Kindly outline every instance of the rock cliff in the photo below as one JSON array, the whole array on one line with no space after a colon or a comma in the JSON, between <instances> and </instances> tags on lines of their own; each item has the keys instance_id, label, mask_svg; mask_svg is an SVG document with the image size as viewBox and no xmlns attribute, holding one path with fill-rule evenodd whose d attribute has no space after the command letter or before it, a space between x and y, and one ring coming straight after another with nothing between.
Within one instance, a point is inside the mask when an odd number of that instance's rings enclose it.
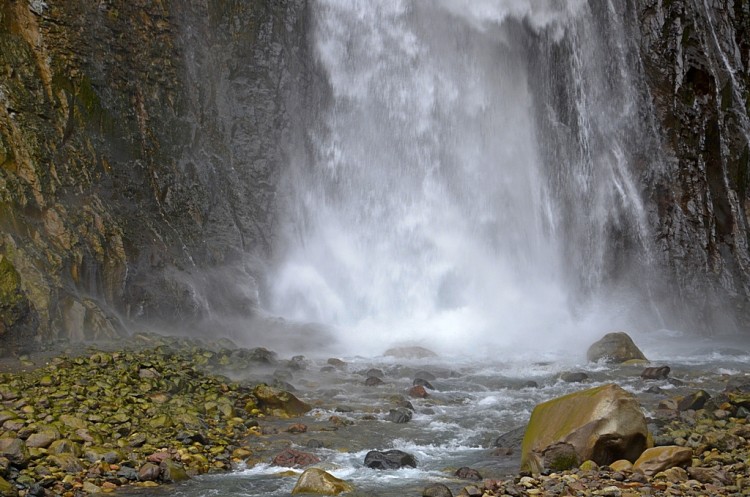
<instances>
[{"instance_id":1,"label":"rock cliff","mask_svg":"<svg viewBox=\"0 0 750 497\"><path fill-rule=\"evenodd\" d=\"M641 33L640 50L647 82L661 129L665 168L646 175L647 201L655 214L653 224L654 236L665 266L671 274L673 307L683 311L696 328L708 332L734 331L750 321L750 190L750 161L748 151L750 136L750 3L730 0L709 1L701 0L642 0L637 2Z\"/></svg>"},{"instance_id":2,"label":"rock cliff","mask_svg":"<svg viewBox=\"0 0 750 497\"><path fill-rule=\"evenodd\" d=\"M95 339L121 333L125 325L144 320L179 327L201 322L214 312L250 313L257 304L257 277L271 246L275 185L283 158L282 142L293 139L294 100L282 94L302 95L300 73L305 66L305 1L254 2L102 1L54 2L11 0L0 5L0 271L0 341L5 351L60 337Z\"/></svg>"}]
</instances>

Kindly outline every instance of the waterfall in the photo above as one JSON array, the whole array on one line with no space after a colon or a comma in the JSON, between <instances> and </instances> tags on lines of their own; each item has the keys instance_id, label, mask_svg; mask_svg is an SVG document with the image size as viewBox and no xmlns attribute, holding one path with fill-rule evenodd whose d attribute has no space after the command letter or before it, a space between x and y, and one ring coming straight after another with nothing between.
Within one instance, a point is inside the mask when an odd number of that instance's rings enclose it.
<instances>
[{"instance_id":1,"label":"waterfall","mask_svg":"<svg viewBox=\"0 0 750 497\"><path fill-rule=\"evenodd\" d=\"M560 347L574 339L628 325L628 292L635 293L627 274L649 266L648 232L633 164L642 159L654 141L639 119L642 103L625 20L618 4L610 2L523 0L487 1L315 0L312 42L322 77L308 118L307 150L293 154L282 185L284 212L277 261L271 276L270 309L294 320L319 322L339 329L342 342L353 351L374 354L394 343L415 343L444 352L492 354L503 349Z\"/></svg>"}]
</instances>

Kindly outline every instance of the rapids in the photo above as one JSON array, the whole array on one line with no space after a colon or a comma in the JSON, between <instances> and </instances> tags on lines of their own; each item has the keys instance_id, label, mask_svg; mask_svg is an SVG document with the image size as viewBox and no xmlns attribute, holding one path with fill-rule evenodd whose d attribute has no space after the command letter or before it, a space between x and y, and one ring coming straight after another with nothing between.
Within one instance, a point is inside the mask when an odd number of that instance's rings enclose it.
<instances>
[{"instance_id":1,"label":"rapids","mask_svg":"<svg viewBox=\"0 0 750 497\"><path fill-rule=\"evenodd\" d=\"M469 482L456 479L453 474L459 467L468 466L478 470L485 478L503 478L518 472L520 454L517 449L510 456L493 454L493 443L497 437L515 428L524 427L536 403L580 389L615 382L636 395L648 415L665 396L679 395L700 388L715 392L722 389L727 378L746 370L750 355L736 344L706 340L675 347L666 341L653 341L640 336L636 341L644 343L643 350L653 365L668 364L672 369L669 380L645 381L638 377L644 366L614 366L585 363L580 354L549 356L547 361L533 363L525 359L480 363L464 357L405 360L382 356L373 358L348 357L346 368L329 369L325 360L309 361L307 369L296 372L290 380L299 396L315 407L304 417L287 420L259 419L266 433L252 440L254 464L235 468L235 472L199 476L188 482L155 489L134 489L118 491L118 495L168 495L186 497L233 496L252 497L289 495L301 471L271 465L273 456L288 447L313 453L322 459L318 466L354 484L356 495L375 495L387 497L418 495L428 483L443 482L456 493ZM384 419L394 404L394 396L405 395L413 380L422 370L436 376L430 382L435 388L426 399L409 399L415 408L413 419L406 424L397 424ZM398 449L413 454L418 461L418 467L391 471L380 471L363 467L365 453L372 450ZM371 368L382 369L385 384L374 387L364 386L365 372ZM584 372L590 377L585 383L566 383L558 377L564 371ZM273 381L275 370L265 369L244 377L243 381ZM308 426L307 433L289 434L285 429L300 421ZM311 439L322 442L323 448L307 448ZM331 423L332 416L347 420L352 424ZM655 385L665 394L656 394L646 391ZM530 381L536 382L537 387L525 386Z\"/></svg>"}]
</instances>

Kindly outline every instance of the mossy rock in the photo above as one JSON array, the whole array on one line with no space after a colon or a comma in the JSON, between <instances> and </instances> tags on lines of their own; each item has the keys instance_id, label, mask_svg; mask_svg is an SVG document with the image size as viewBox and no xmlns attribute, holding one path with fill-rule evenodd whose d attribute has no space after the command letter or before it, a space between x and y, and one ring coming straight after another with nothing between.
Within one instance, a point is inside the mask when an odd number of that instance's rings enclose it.
<instances>
[{"instance_id":1,"label":"mossy rock","mask_svg":"<svg viewBox=\"0 0 750 497\"><path fill-rule=\"evenodd\" d=\"M253 392L258 401L257 404L266 414L276 415L284 417L290 417L299 416L311 410L311 406L300 400L292 394L286 391L271 387L265 384L261 384L256 386Z\"/></svg>"},{"instance_id":2,"label":"mossy rock","mask_svg":"<svg viewBox=\"0 0 750 497\"><path fill-rule=\"evenodd\" d=\"M25 328L34 327L35 323L31 312L32 308L30 303L22 287L21 277L9 259L0 253L0 338L6 333L15 329L20 331L29 332ZM4 354L0 351L0 356Z\"/></svg>"},{"instance_id":3,"label":"mossy rock","mask_svg":"<svg viewBox=\"0 0 750 497\"><path fill-rule=\"evenodd\" d=\"M596 362L602 360L609 363L623 363L634 360L647 361L646 358L627 333L621 332L615 332L607 334L588 348L587 355L588 362Z\"/></svg>"},{"instance_id":4,"label":"mossy rock","mask_svg":"<svg viewBox=\"0 0 750 497\"><path fill-rule=\"evenodd\" d=\"M101 447L89 447L84 450L84 456L89 462L94 463L99 461L103 461L109 464L115 464L125 459L125 455L120 450Z\"/></svg>"},{"instance_id":5,"label":"mossy rock","mask_svg":"<svg viewBox=\"0 0 750 497\"><path fill-rule=\"evenodd\" d=\"M28 448L23 440L16 438L0 438L0 456L7 458L13 465L20 467L24 467L29 463L30 455Z\"/></svg>"},{"instance_id":6,"label":"mossy rock","mask_svg":"<svg viewBox=\"0 0 750 497\"><path fill-rule=\"evenodd\" d=\"M73 474L81 472L84 468L78 458L71 454L50 455L47 460L65 472Z\"/></svg>"},{"instance_id":7,"label":"mossy rock","mask_svg":"<svg viewBox=\"0 0 750 497\"><path fill-rule=\"evenodd\" d=\"M49 454L70 454L76 457L80 457L81 453L81 448L75 443L70 440L66 439L60 439L62 440L57 440L51 443L47 450Z\"/></svg>"},{"instance_id":8,"label":"mossy rock","mask_svg":"<svg viewBox=\"0 0 750 497\"><path fill-rule=\"evenodd\" d=\"M636 460L647 447L648 435L646 420L635 397L616 385L610 384L569 394L538 405L534 408L522 442L521 470L539 474L546 469L560 470L575 467L582 461L591 460L600 465L606 465L618 459Z\"/></svg>"},{"instance_id":9,"label":"mossy rock","mask_svg":"<svg viewBox=\"0 0 750 497\"><path fill-rule=\"evenodd\" d=\"M166 482L177 482L189 479L189 477L182 465L170 459L166 459L160 463L161 473L161 478Z\"/></svg>"},{"instance_id":10,"label":"mossy rock","mask_svg":"<svg viewBox=\"0 0 750 497\"><path fill-rule=\"evenodd\" d=\"M0 476L0 496L7 497L14 497L18 496L18 492L15 486Z\"/></svg>"},{"instance_id":11,"label":"mossy rock","mask_svg":"<svg viewBox=\"0 0 750 497\"><path fill-rule=\"evenodd\" d=\"M292 491L292 495L304 493L319 495L337 495L344 492L352 492L353 486L347 482L337 478L323 470L316 468L311 468L303 472Z\"/></svg>"}]
</instances>

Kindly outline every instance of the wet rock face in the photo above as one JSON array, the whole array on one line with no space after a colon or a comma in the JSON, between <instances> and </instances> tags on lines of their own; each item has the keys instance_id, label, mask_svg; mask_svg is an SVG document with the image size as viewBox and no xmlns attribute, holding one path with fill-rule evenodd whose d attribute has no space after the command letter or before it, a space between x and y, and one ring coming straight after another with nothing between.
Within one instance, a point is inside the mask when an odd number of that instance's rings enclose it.
<instances>
[{"instance_id":1,"label":"wet rock face","mask_svg":"<svg viewBox=\"0 0 750 497\"><path fill-rule=\"evenodd\" d=\"M158 4L144 0L97 3L77 0L63 4L19 1L5 2L0 7L0 257L5 277L0 302L0 341L7 346L14 337L25 343L63 336L76 339L115 336L129 321L162 319L175 325L175 316L198 323L211 309L228 314L250 314L258 301L252 283L260 271L250 262L270 253L276 184L285 144L295 139L288 115L299 115L288 93L303 97L301 75L306 27L305 2L162 2Z\"/></svg>"},{"instance_id":2,"label":"wet rock face","mask_svg":"<svg viewBox=\"0 0 750 497\"><path fill-rule=\"evenodd\" d=\"M734 329L739 322L746 322L750 311L750 253L748 246L750 203L750 162L748 150L750 131L748 88L750 84L750 6L745 2L726 0L708 3L698 0L678 0L670 2L640 0L637 4L641 32L640 47L646 78L662 133L666 157L664 170L651 172L646 186L653 211L657 242L677 288L672 299L692 302L694 315L687 317L707 329Z\"/></svg>"}]
</instances>

